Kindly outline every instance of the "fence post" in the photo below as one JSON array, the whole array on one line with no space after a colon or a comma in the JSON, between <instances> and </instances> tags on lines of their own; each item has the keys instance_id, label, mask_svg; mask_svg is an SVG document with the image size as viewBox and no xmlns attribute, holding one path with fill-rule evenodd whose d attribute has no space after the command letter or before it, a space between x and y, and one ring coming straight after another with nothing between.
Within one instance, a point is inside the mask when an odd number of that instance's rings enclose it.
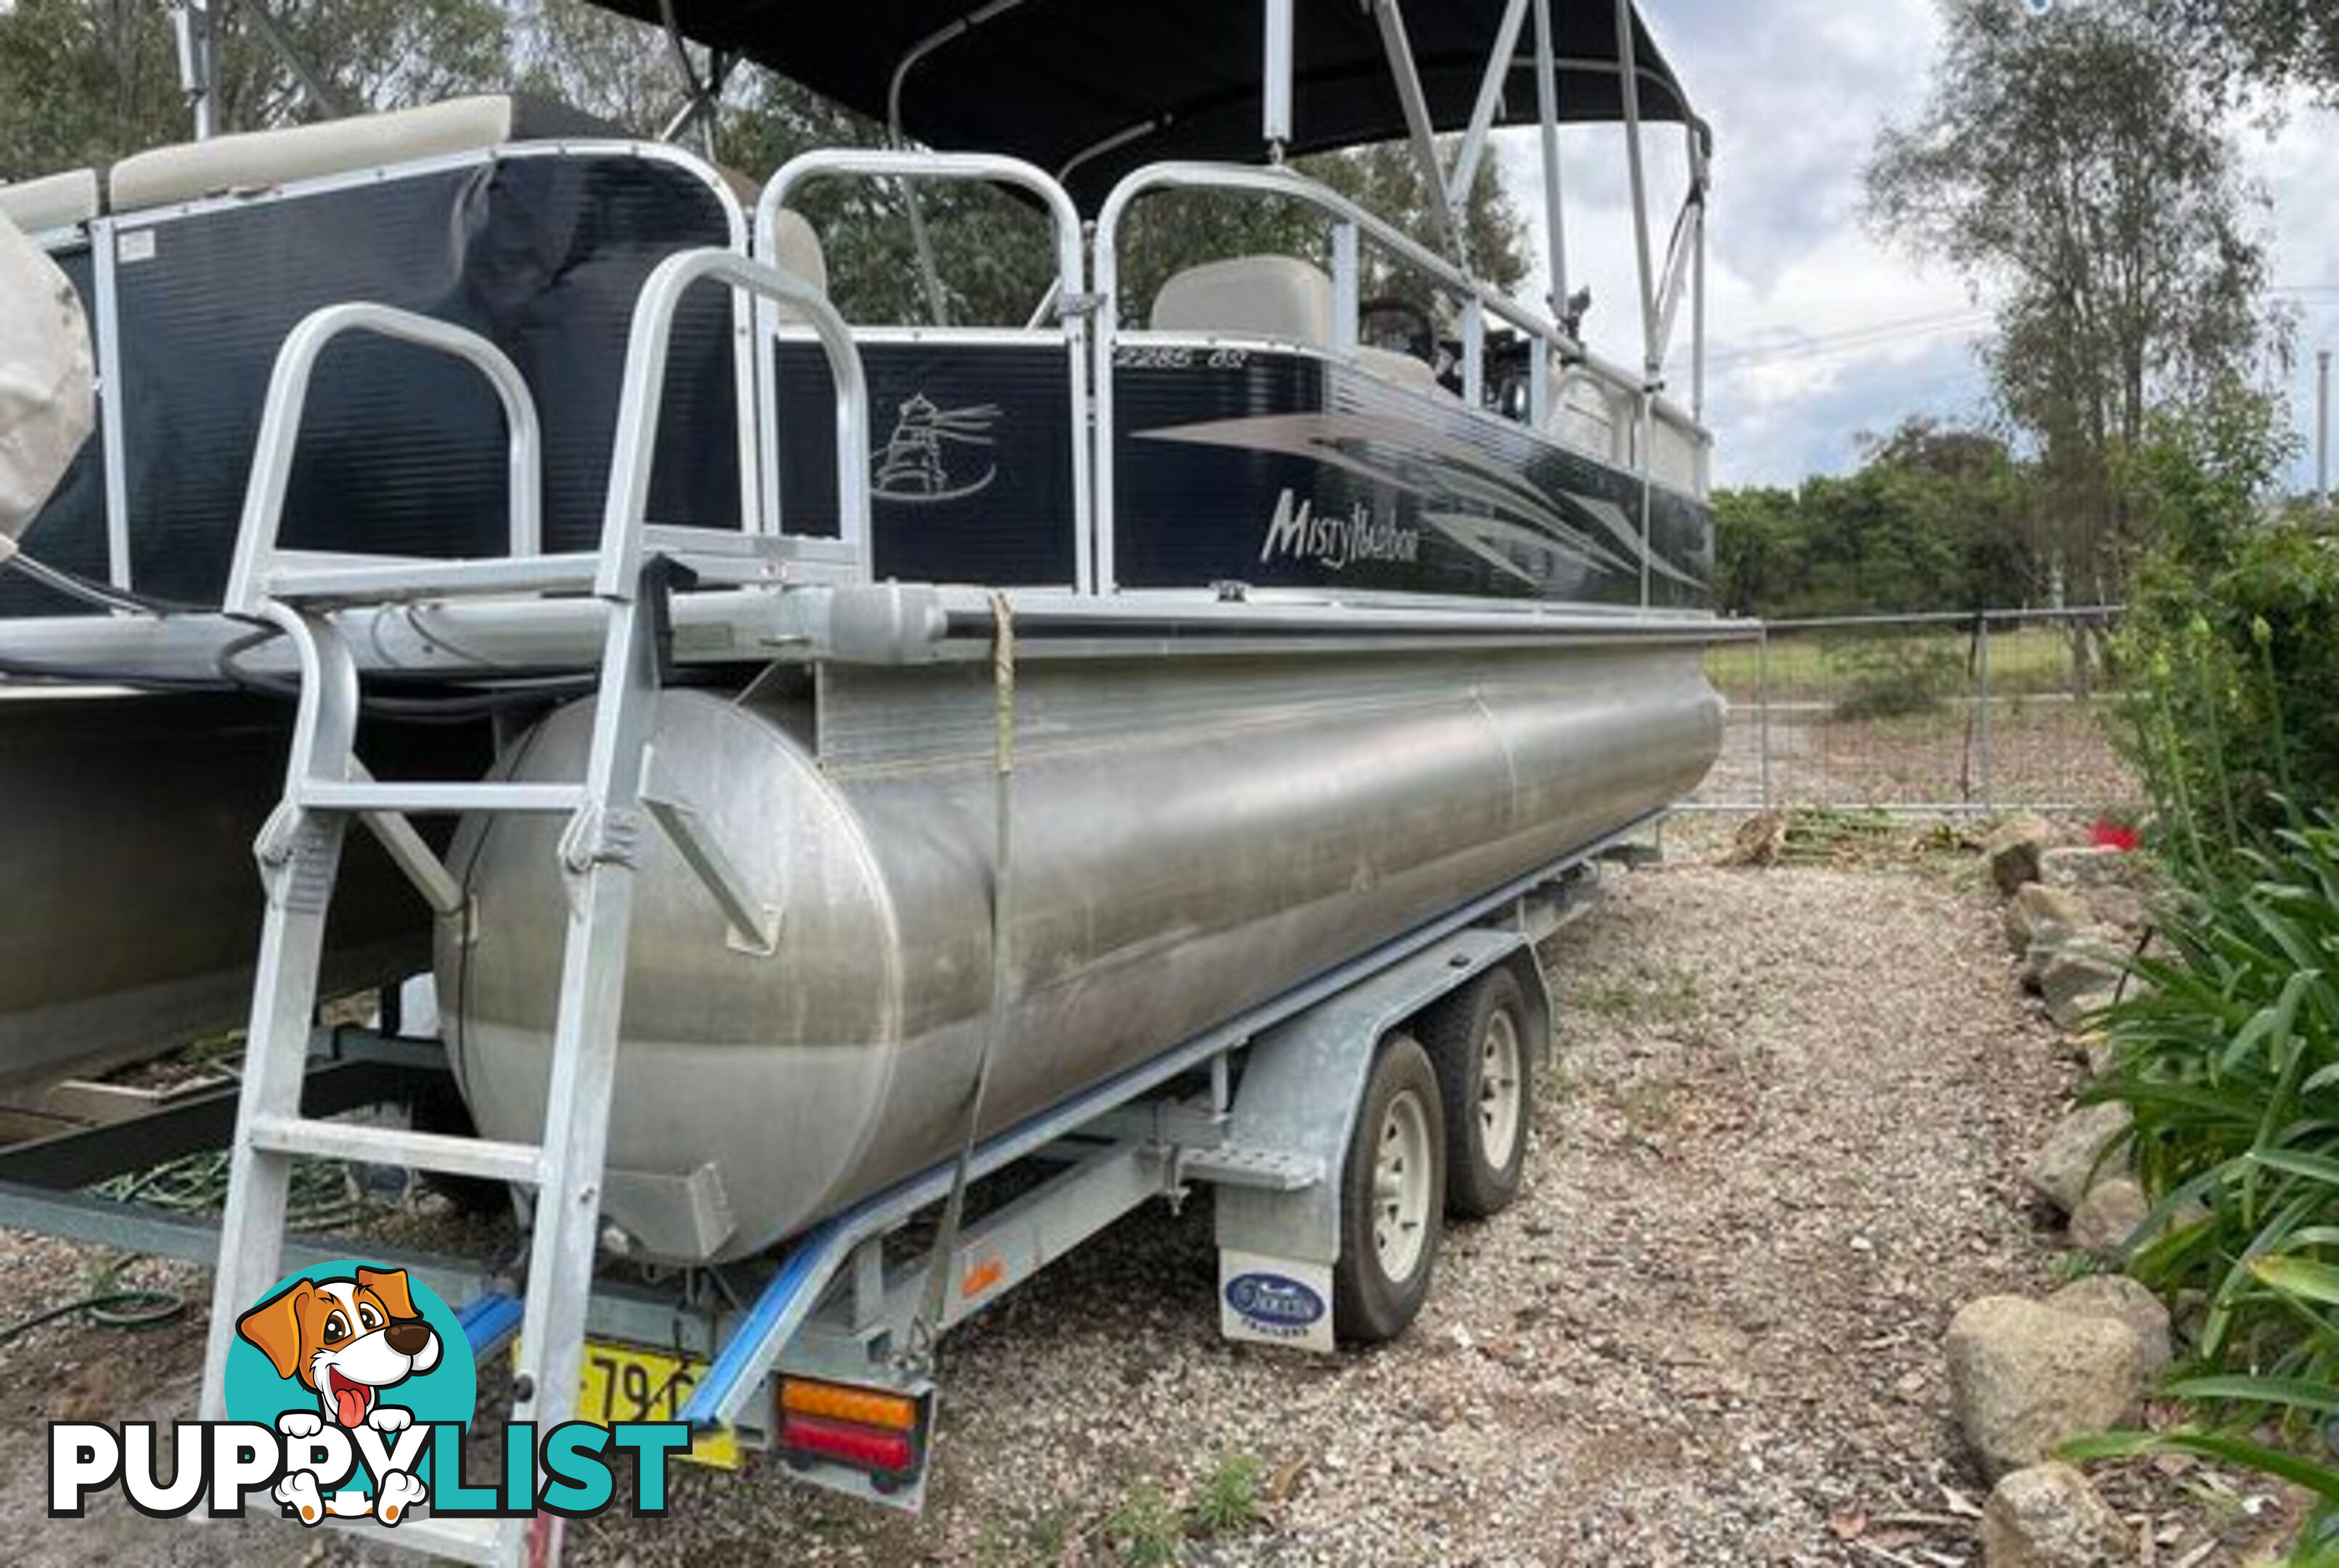
<instances>
[{"instance_id":1,"label":"fence post","mask_svg":"<svg viewBox=\"0 0 2339 1568\"><path fill-rule=\"evenodd\" d=\"M1757 642L1756 701L1759 798L1762 809L1768 811L1771 806L1770 701L1767 653L1769 629L1766 624L1759 632Z\"/></svg>"},{"instance_id":2,"label":"fence post","mask_svg":"<svg viewBox=\"0 0 2339 1568\"><path fill-rule=\"evenodd\" d=\"M1979 706L1976 728L1979 794L1983 813L1988 814L1993 810L1991 782L1990 705L1991 680L1989 619L1987 612L1978 612L1977 660Z\"/></svg>"}]
</instances>

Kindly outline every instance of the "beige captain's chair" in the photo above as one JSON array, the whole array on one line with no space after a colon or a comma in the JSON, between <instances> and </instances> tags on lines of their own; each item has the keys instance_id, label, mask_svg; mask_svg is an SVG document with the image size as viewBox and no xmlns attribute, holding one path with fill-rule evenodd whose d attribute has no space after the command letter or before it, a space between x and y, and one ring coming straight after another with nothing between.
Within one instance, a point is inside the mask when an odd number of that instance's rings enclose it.
<instances>
[{"instance_id":1,"label":"beige captain's chair","mask_svg":"<svg viewBox=\"0 0 2339 1568\"><path fill-rule=\"evenodd\" d=\"M1321 269L1296 258L1270 254L1243 256L1199 264L1176 273L1163 284L1153 303L1149 324L1156 330L1260 338L1285 341L1329 351L1337 348L1337 302L1331 280ZM1412 355L1361 345L1354 350L1359 369L1420 391L1449 396L1437 382L1432 367Z\"/></svg>"},{"instance_id":2,"label":"beige captain's chair","mask_svg":"<svg viewBox=\"0 0 2339 1568\"><path fill-rule=\"evenodd\" d=\"M1278 255L1250 255L1202 263L1177 272L1163 284L1153 303L1150 323L1154 330L1264 338L1328 349L1336 340L1334 290L1330 280L1321 270L1296 258Z\"/></svg>"}]
</instances>

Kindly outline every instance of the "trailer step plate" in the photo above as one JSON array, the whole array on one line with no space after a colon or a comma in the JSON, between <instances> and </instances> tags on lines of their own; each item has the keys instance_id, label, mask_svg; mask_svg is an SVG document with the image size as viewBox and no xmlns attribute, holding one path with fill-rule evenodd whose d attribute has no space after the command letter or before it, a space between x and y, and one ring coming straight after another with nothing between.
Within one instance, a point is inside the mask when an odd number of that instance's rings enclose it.
<instances>
[{"instance_id":1,"label":"trailer step plate","mask_svg":"<svg viewBox=\"0 0 2339 1568\"><path fill-rule=\"evenodd\" d=\"M1179 1169L1180 1178L1276 1191L1297 1191L1314 1185L1324 1178L1320 1162L1311 1158L1264 1149L1226 1145L1214 1148L1182 1149Z\"/></svg>"}]
</instances>

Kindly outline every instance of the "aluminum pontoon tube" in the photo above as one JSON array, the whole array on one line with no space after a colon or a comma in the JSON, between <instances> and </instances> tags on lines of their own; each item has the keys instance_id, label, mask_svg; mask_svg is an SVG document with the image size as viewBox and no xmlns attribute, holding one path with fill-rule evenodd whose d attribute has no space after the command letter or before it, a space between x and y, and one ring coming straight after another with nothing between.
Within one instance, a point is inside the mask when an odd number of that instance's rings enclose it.
<instances>
[{"instance_id":1,"label":"aluminum pontoon tube","mask_svg":"<svg viewBox=\"0 0 2339 1568\"><path fill-rule=\"evenodd\" d=\"M33 686L0 689L0 867L5 867L5 912L0 914L0 1087L12 1091L69 1073L88 1073L242 1022L249 1017L254 947L263 900L251 845L282 789L290 706L267 698L209 695L162 695ZM352 842L327 962L328 985L337 991L393 981L427 961L429 913L370 842ZM373 760L393 770L417 765L417 746L428 748L430 766L476 769L485 760L484 725L477 735L445 728L377 739Z\"/></svg>"},{"instance_id":2,"label":"aluminum pontoon tube","mask_svg":"<svg viewBox=\"0 0 2339 1568\"><path fill-rule=\"evenodd\" d=\"M1012 991L983 1114L986 1132L1023 1118L1688 793L1717 754L1722 713L1693 646L1641 646L1033 661L1019 672ZM662 699L656 783L688 799L780 919L776 952L745 952L672 847L646 829L603 1212L653 1256L731 1259L758 1251L949 1151L981 1053L989 997L992 703L986 667L956 664L893 668L821 664L794 689L741 703L687 690ZM470 941L442 940L437 973L461 1085L487 1136L533 1138L543 1098L564 916L554 821L467 824L452 856L477 900ZM575 776L590 728L582 705L558 713L507 755L506 771L528 780Z\"/></svg>"}]
</instances>

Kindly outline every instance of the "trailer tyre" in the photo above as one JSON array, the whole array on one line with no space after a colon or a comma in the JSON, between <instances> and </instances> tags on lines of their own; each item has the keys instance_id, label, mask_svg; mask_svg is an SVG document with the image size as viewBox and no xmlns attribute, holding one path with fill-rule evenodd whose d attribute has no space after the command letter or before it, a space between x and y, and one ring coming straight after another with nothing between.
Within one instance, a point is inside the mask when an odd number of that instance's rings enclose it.
<instances>
[{"instance_id":1,"label":"trailer tyre","mask_svg":"<svg viewBox=\"0 0 2339 1568\"><path fill-rule=\"evenodd\" d=\"M1441 1090L1446 1139L1446 1210L1458 1218L1481 1218L1499 1212L1512 1202L1521 1189L1533 1105L1533 1061L1525 995L1515 973L1505 964L1490 970L1442 1003L1422 1021L1421 1035L1435 1067Z\"/></svg>"},{"instance_id":2,"label":"trailer tyre","mask_svg":"<svg viewBox=\"0 0 2339 1568\"><path fill-rule=\"evenodd\" d=\"M1333 1273L1335 1320L1342 1339L1374 1345L1394 1338L1411 1324L1426 1297L1441 1236L1445 1199L1446 1139L1436 1076L1426 1052L1414 1039L1400 1032L1384 1040L1367 1083L1346 1158L1343 1179L1341 1255Z\"/></svg>"}]
</instances>

